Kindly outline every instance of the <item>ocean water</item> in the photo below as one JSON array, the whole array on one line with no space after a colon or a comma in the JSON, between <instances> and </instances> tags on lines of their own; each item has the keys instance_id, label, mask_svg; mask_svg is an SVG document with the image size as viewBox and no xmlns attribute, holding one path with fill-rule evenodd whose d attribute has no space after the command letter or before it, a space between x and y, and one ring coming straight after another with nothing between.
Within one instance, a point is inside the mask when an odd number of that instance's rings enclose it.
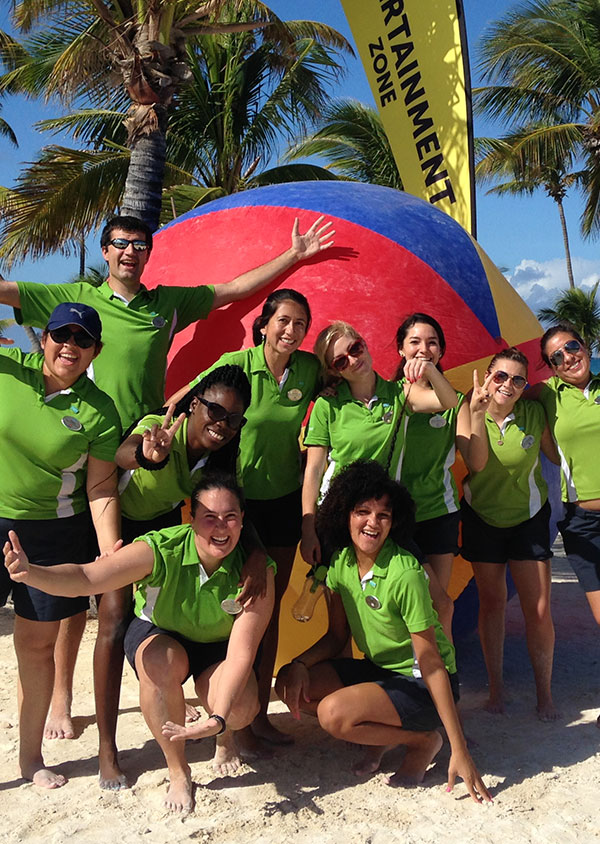
<instances>
[{"instance_id":1,"label":"ocean water","mask_svg":"<svg viewBox=\"0 0 600 844\"><path fill-rule=\"evenodd\" d=\"M594 374L598 374L600 371L600 358L595 358L594 356L591 360L591 369Z\"/></svg>"}]
</instances>

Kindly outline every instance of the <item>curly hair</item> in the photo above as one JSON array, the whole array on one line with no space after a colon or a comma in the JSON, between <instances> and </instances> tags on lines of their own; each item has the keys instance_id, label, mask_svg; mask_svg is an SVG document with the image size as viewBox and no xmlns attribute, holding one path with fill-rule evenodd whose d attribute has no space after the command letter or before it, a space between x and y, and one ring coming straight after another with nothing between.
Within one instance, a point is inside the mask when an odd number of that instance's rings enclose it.
<instances>
[{"instance_id":1,"label":"curly hair","mask_svg":"<svg viewBox=\"0 0 600 844\"><path fill-rule=\"evenodd\" d=\"M261 345L265 338L261 331L267 324L281 303L288 300L294 302L299 305L305 310L306 316L306 332L309 329L312 317L308 301L303 294L293 289L282 288L271 293L264 302L261 313L253 322L252 329L253 341L255 346Z\"/></svg>"},{"instance_id":2,"label":"curly hair","mask_svg":"<svg viewBox=\"0 0 600 844\"><path fill-rule=\"evenodd\" d=\"M395 338L396 345L399 355L402 346L410 328L418 324L426 324L433 328L437 335L440 348L440 360L446 352L446 343L444 333L442 327L436 319L427 314L416 312L407 316L400 325L397 330ZM394 376L394 380L401 380L404 376L405 359L403 355ZM444 372L439 360L436 367L440 372Z\"/></svg>"},{"instance_id":3,"label":"curly hair","mask_svg":"<svg viewBox=\"0 0 600 844\"><path fill-rule=\"evenodd\" d=\"M334 478L316 516L316 530L320 540L332 553L352 544L349 529L349 518L352 511L361 503L372 499L380 500L386 496L389 500L392 512L392 527L389 535L400 547L412 538L415 525L415 505L407 489L401 484L390 477L385 469L378 462L360 460L349 465Z\"/></svg>"},{"instance_id":4,"label":"curly hair","mask_svg":"<svg viewBox=\"0 0 600 844\"><path fill-rule=\"evenodd\" d=\"M203 473L202 477L192 492L190 510L192 518L195 516L199 502L200 496L203 491L214 489L225 489L233 493L239 502L240 510L243 511L245 506L245 502L242 490L231 473L219 469L215 470L211 470Z\"/></svg>"}]
</instances>

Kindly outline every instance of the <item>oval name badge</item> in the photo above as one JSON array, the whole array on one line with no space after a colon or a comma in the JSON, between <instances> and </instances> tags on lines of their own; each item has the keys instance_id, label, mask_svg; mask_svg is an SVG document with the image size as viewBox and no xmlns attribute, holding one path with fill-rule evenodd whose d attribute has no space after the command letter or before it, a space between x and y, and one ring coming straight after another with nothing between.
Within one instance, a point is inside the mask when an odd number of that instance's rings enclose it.
<instances>
[{"instance_id":1,"label":"oval name badge","mask_svg":"<svg viewBox=\"0 0 600 844\"><path fill-rule=\"evenodd\" d=\"M435 429L439 429L443 427L447 424L447 420L442 416L436 413L429 421L429 425Z\"/></svg>"},{"instance_id":2,"label":"oval name badge","mask_svg":"<svg viewBox=\"0 0 600 844\"><path fill-rule=\"evenodd\" d=\"M365 599L368 606L372 609L377 610L381 608L381 603L378 598L374 595L368 595Z\"/></svg>"},{"instance_id":3,"label":"oval name badge","mask_svg":"<svg viewBox=\"0 0 600 844\"><path fill-rule=\"evenodd\" d=\"M393 420L393 410L388 410L390 411L385 412L382 417L382 421L387 424L391 424Z\"/></svg>"},{"instance_id":4,"label":"oval name badge","mask_svg":"<svg viewBox=\"0 0 600 844\"><path fill-rule=\"evenodd\" d=\"M157 328L161 328L165 326L166 322L166 321L162 316L158 315L159 316L154 317L152 321L152 325Z\"/></svg>"},{"instance_id":5,"label":"oval name badge","mask_svg":"<svg viewBox=\"0 0 600 844\"><path fill-rule=\"evenodd\" d=\"M287 396L290 401L298 401L302 398L303 394L301 390L297 388L292 388L287 392Z\"/></svg>"},{"instance_id":6,"label":"oval name badge","mask_svg":"<svg viewBox=\"0 0 600 844\"><path fill-rule=\"evenodd\" d=\"M237 600L230 598L224 599L221 603L221 609L228 614L232 615L236 615L243 611L243 607Z\"/></svg>"},{"instance_id":7,"label":"oval name badge","mask_svg":"<svg viewBox=\"0 0 600 844\"><path fill-rule=\"evenodd\" d=\"M526 435L521 442L521 447L524 449L528 449L532 447L535 441L535 437L532 435Z\"/></svg>"},{"instance_id":8,"label":"oval name badge","mask_svg":"<svg viewBox=\"0 0 600 844\"><path fill-rule=\"evenodd\" d=\"M68 429L72 431L76 432L81 430L83 426L81 422L77 419L73 417L69 416L64 416L61 420L62 424Z\"/></svg>"}]
</instances>

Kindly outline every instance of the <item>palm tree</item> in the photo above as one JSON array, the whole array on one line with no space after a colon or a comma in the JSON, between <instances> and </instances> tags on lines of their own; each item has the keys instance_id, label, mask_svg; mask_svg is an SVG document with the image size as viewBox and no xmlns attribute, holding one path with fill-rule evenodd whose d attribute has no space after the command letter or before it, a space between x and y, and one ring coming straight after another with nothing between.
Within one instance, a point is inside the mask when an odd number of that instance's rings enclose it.
<instances>
[{"instance_id":1,"label":"palm tree","mask_svg":"<svg viewBox=\"0 0 600 844\"><path fill-rule=\"evenodd\" d=\"M377 184L403 190L402 181L381 119L375 109L354 100L346 99L331 103L324 109L318 130L289 149L286 156L290 161L305 156L320 155L328 161L327 167L341 177L346 179Z\"/></svg>"},{"instance_id":2,"label":"palm tree","mask_svg":"<svg viewBox=\"0 0 600 844\"><path fill-rule=\"evenodd\" d=\"M158 226L165 162L166 132L170 107L192 74L188 64L187 45L201 35L262 29L265 36L279 42L281 65L295 62L289 24L283 24L260 0L86 0L21 0L15 4L13 17L15 28L26 36L35 25L43 27L20 43L2 32L0 39L0 57L8 69L1 81L0 91L25 93L31 96L57 97L67 104L77 101L112 109L128 100L129 107L125 121L130 158L121 210L143 218L154 229ZM305 21L300 23L304 36L348 50L347 41L333 29L322 24ZM113 78L117 73L124 89L115 91Z\"/></svg>"},{"instance_id":3,"label":"palm tree","mask_svg":"<svg viewBox=\"0 0 600 844\"><path fill-rule=\"evenodd\" d=\"M16 148L18 145L17 137L14 132L8 123L4 119L0 117L0 136L6 137ZM0 110L2 109L2 105L0 102Z\"/></svg>"},{"instance_id":4,"label":"palm tree","mask_svg":"<svg viewBox=\"0 0 600 844\"><path fill-rule=\"evenodd\" d=\"M600 233L600 7L600 0L533 0L516 6L490 26L482 40L480 68L489 85L474 92L476 109L509 125L511 133L524 132L523 127L535 125L537 141L553 151L552 161L582 159L586 177L584 187L586 202L581 221L584 237Z\"/></svg>"},{"instance_id":5,"label":"palm tree","mask_svg":"<svg viewBox=\"0 0 600 844\"><path fill-rule=\"evenodd\" d=\"M161 218L163 222L212 198L262 184L312 178L335 178L317 165L293 165L264 169L279 144L305 130L317 117L326 102L328 88L342 71L332 51L303 36L303 22L291 22L288 29L299 36L289 48L296 60L282 62L280 45L261 34L258 38L251 32L200 37L188 50L188 65L193 77L172 108L167 140L164 201ZM80 248L78 235L98 227L123 201L123 188L130 160L121 112L104 109L86 109L39 123L38 127L51 131L70 131L75 140L93 148L83 151L51 145L19 175L15 187L0 194L0 256L8 263L27 255L34 257L58 250L68 254Z\"/></svg>"},{"instance_id":6,"label":"palm tree","mask_svg":"<svg viewBox=\"0 0 600 844\"><path fill-rule=\"evenodd\" d=\"M537 314L538 319L547 323L553 323L565 321L574 326L592 353L600 353L600 303L596 298L600 281L597 281L588 293L578 288L565 290L560 292L552 307L540 309Z\"/></svg>"},{"instance_id":7,"label":"palm tree","mask_svg":"<svg viewBox=\"0 0 600 844\"><path fill-rule=\"evenodd\" d=\"M548 149L545 143L538 143L546 136L544 126L538 134L538 127L533 126L500 139L488 138L476 138L476 154L478 159L476 167L476 177L482 181L501 180L499 184L489 190L488 193L506 194L531 194L541 187L556 204L562 230L568 280L571 288L575 287L567 227L563 203L569 188L574 184L585 182L585 172L568 172L571 162L567 159L560 160L556 158L556 151L552 146Z\"/></svg>"}]
</instances>

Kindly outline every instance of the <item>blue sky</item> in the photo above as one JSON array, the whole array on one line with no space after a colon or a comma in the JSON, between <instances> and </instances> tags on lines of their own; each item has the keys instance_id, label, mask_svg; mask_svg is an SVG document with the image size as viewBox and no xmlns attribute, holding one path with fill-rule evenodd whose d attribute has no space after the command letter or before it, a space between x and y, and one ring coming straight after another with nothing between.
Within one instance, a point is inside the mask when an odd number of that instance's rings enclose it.
<instances>
[{"instance_id":1,"label":"blue sky","mask_svg":"<svg viewBox=\"0 0 600 844\"><path fill-rule=\"evenodd\" d=\"M532 198L503 198L487 196L479 189L477 202L478 240L497 265L506 269L506 275L533 310L552 299L553 292L567 285L562 239L557 212L554 203L541 192ZM56 113L52 106L12 98L3 101L2 116L17 133L20 148L14 149L4 138L0 138L0 185L11 186L23 162L32 161L40 147L56 140L33 129L33 122ZM600 276L600 264L596 242L582 240L578 231L578 220L582 206L581 198L574 193L565 204L571 244L576 282L584 287L591 286ZM301 17L327 22L353 40L339 0L271 0L270 5L281 18ZM464 0L473 85L478 85L477 62L477 42L486 25L514 4L508 0ZM55 256L37 262L26 262L12 268L10 278L39 281L63 281L78 272L78 261L75 255L69 259ZM340 96L350 96L374 104L360 61L348 58L348 74L335 93ZM8 28L8 2L0 6L0 28ZM493 134L494 129L476 119L475 134ZM99 251L96 243L90 243L88 263L98 263Z\"/></svg>"}]
</instances>

